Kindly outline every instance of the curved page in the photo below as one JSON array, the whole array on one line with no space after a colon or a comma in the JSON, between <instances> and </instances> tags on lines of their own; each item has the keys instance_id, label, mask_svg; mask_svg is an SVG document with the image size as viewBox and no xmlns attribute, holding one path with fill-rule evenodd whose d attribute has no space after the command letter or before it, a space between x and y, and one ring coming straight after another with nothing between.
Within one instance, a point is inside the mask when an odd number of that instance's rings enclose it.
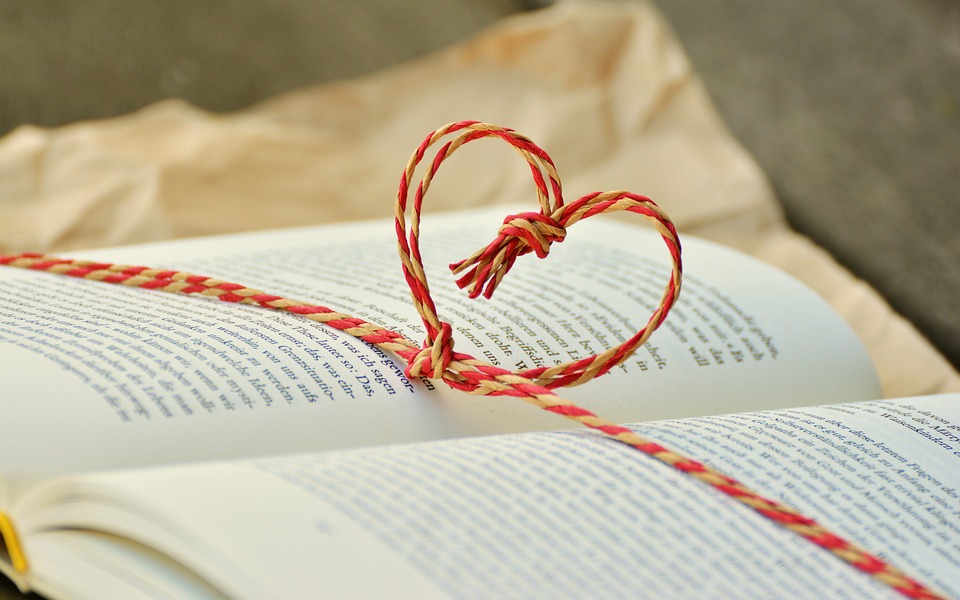
<instances>
[{"instance_id":1,"label":"curved page","mask_svg":"<svg viewBox=\"0 0 960 600\"><path fill-rule=\"evenodd\" d=\"M510 398L473 397L407 380L398 361L340 332L274 311L12 269L0 270L0 471L12 484L55 473L133 465L288 452L561 427L557 418ZM824 302L789 277L743 255L703 241L684 238L685 279L681 298L661 330L629 361L606 376L562 394L611 419L622 422L873 398L880 396L875 374L858 340ZM643 326L659 299L669 271L667 252L657 234L647 229L599 219L577 224L544 262L529 256L520 259L491 301L470 301L453 286L443 266L489 242L503 217L500 209L431 217L422 227L436 305L455 328L457 349L512 369L582 358L618 343ZM399 269L391 221L189 240L84 253L88 258L187 270L255 286L267 292L322 304L422 339L422 328Z\"/></svg>"},{"instance_id":2,"label":"curved page","mask_svg":"<svg viewBox=\"0 0 960 600\"><path fill-rule=\"evenodd\" d=\"M91 528L130 537L171 556L232 597L377 597L399 589L411 597L490 598L586 598L681 597L898 598L897 593L816 545L784 529L727 496L622 444L584 431L487 437L412 445L125 472L78 478L46 486L16 509L30 554L33 535L59 527ZM958 396L803 408L637 425L638 429L719 467L769 496L783 500L950 596L960 594L960 569L955 550L960 539L956 501L960 478L954 464L960 451ZM37 563L37 575L56 573L57 563Z\"/></svg>"}]
</instances>

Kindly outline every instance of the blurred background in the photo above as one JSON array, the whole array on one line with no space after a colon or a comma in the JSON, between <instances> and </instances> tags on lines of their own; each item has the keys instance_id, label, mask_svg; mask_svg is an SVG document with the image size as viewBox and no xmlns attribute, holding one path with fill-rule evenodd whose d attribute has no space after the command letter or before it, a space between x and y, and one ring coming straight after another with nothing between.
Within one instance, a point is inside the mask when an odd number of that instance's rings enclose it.
<instances>
[{"instance_id":1,"label":"blurred background","mask_svg":"<svg viewBox=\"0 0 960 600\"><path fill-rule=\"evenodd\" d=\"M701 0L653 0L674 28L731 130L767 173L794 228L814 239L854 273L868 281L937 346L955 366L960 366L960 3L952 0L788 0L705 2ZM550 4L543 0L275 0L271 2L69 0L0 0L0 135L26 123L48 127L123 114L166 97L179 97L211 111L234 111L289 89L367 74L453 44L505 16Z\"/></svg>"}]
</instances>

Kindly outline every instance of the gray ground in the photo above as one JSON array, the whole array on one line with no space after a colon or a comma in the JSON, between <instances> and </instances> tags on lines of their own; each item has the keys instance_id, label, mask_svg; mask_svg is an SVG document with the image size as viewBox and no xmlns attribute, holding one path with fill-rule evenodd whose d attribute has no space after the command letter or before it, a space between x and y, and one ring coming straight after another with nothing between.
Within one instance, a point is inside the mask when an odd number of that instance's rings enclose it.
<instances>
[{"instance_id":1,"label":"gray ground","mask_svg":"<svg viewBox=\"0 0 960 600\"><path fill-rule=\"evenodd\" d=\"M960 77L960 3L949 0L787 0L707 2L703 0L654 0L670 19L730 127L770 176L794 227L813 238L881 292L895 308L912 320L956 365L960 365ZM233 110L290 88L365 73L435 50L479 30L501 16L546 3L533 0L361 0L350 2L295 0L217 2L88 0L0 1L0 134L26 122L52 126L76 120L121 114L167 96L180 96L211 110ZM16 597L12 587L0 581L0 598Z\"/></svg>"}]
</instances>

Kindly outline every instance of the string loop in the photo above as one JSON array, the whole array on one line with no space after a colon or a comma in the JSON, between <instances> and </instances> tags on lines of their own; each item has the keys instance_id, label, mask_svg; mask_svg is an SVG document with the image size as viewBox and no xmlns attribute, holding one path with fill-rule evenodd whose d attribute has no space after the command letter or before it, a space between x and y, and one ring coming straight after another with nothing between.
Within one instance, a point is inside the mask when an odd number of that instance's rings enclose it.
<instances>
[{"instance_id":1,"label":"string loop","mask_svg":"<svg viewBox=\"0 0 960 600\"><path fill-rule=\"evenodd\" d=\"M467 142L494 136L513 146L529 165L540 205L540 212L525 212L506 217L494 240L465 259L449 266L455 274L463 274L456 282L461 289L467 288L471 299L482 295L489 299L519 257L532 253L542 259L548 255L550 246L565 239L570 226L584 219L611 212L626 211L643 216L654 224L669 250L672 268L658 306L641 329L620 345L589 357L549 367L540 367L512 373L547 389L581 384L608 372L634 353L667 316L680 291L682 272L681 247L674 224L650 198L624 191L597 192L586 195L569 204L564 203L559 176L549 155L530 140L510 129L474 121L463 121L447 125L431 133L412 154L400 182L396 205L396 229L403 272L427 333L422 351L410 359L408 371L420 374L427 363L431 372L458 388L473 392L479 389L460 369L450 369L454 356L452 338L440 337L440 332L451 327L438 316L424 269L419 243L420 216L424 197L442 163ZM425 172L415 190L407 228L408 198L416 168L424 159L428 149L448 134L457 134L454 140L443 144L426 166ZM463 366L463 370L476 370L475 366Z\"/></svg>"}]
</instances>

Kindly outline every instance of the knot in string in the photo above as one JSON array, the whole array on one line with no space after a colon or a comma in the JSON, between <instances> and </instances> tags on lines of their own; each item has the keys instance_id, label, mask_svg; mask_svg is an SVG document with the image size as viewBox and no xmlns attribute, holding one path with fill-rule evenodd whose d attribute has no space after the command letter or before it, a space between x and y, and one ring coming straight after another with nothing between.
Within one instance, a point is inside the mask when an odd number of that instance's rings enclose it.
<instances>
[{"instance_id":1,"label":"knot in string","mask_svg":"<svg viewBox=\"0 0 960 600\"><path fill-rule=\"evenodd\" d=\"M526 247L519 251L520 256L532 250L541 259L546 257L553 242L562 242L567 231L550 216L535 212L524 212L506 217L498 233L502 237L512 242L516 240Z\"/></svg>"},{"instance_id":2,"label":"knot in string","mask_svg":"<svg viewBox=\"0 0 960 600\"><path fill-rule=\"evenodd\" d=\"M422 375L438 379L449 369L453 356L453 348L452 327L444 321L434 336L428 336L422 348L409 360L405 375L409 378L416 378Z\"/></svg>"},{"instance_id":3,"label":"knot in string","mask_svg":"<svg viewBox=\"0 0 960 600\"><path fill-rule=\"evenodd\" d=\"M555 220L552 216L537 212L524 212L506 217L496 237L489 245L465 259L449 266L454 275L467 271L456 283L462 290L470 285L469 298L475 298L482 294L485 298L490 299L499 283L510 269L518 257L533 252L541 259L546 257L553 242L562 242L566 235L566 229Z\"/></svg>"}]
</instances>

